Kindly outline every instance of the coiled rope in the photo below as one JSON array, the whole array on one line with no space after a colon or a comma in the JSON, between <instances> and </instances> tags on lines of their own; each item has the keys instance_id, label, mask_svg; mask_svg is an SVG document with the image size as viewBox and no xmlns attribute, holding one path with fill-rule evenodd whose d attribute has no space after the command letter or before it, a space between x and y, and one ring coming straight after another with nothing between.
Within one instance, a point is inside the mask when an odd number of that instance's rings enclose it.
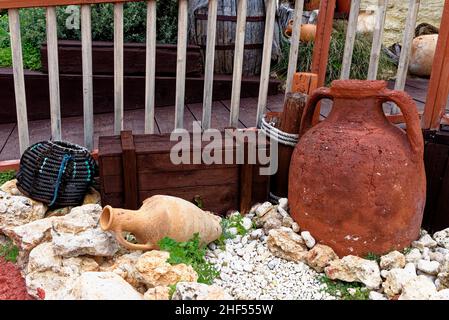
<instances>
[{"instance_id":1,"label":"coiled rope","mask_svg":"<svg viewBox=\"0 0 449 320\"><path fill-rule=\"evenodd\" d=\"M261 124L261 128L262 132L272 139L284 145L295 147L298 142L299 138L299 134L293 134L284 132L279 129L275 127L274 127L272 123L267 121L265 117L263 117L262 120Z\"/></svg>"}]
</instances>

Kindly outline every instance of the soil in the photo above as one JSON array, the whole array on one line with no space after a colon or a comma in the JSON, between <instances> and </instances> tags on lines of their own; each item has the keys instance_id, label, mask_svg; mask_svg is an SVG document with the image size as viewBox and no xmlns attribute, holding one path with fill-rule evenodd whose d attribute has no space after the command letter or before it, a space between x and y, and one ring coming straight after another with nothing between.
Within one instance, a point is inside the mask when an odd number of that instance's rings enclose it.
<instances>
[{"instance_id":1,"label":"soil","mask_svg":"<svg viewBox=\"0 0 449 320\"><path fill-rule=\"evenodd\" d=\"M17 266L10 262L6 261L0 256L0 300L33 300L33 298L28 294L26 289L25 282Z\"/></svg>"}]
</instances>

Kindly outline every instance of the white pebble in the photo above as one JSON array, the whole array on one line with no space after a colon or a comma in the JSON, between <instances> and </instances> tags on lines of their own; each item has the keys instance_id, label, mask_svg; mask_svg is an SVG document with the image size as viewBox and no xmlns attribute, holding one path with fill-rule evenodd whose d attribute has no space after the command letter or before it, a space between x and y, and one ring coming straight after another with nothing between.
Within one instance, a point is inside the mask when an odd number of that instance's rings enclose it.
<instances>
[{"instance_id":1,"label":"white pebble","mask_svg":"<svg viewBox=\"0 0 449 320\"><path fill-rule=\"evenodd\" d=\"M306 231L302 231L304 232L301 232L301 236L303 239L307 247L310 249L314 247L316 242L315 240L310 233L311 232Z\"/></svg>"}]
</instances>

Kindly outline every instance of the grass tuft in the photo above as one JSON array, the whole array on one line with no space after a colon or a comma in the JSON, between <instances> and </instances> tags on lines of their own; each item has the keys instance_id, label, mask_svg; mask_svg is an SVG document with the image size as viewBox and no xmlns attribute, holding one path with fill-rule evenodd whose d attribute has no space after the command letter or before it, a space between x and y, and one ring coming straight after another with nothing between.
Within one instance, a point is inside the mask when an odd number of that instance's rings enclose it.
<instances>
[{"instance_id":1,"label":"grass tuft","mask_svg":"<svg viewBox=\"0 0 449 320\"><path fill-rule=\"evenodd\" d=\"M2 257L7 261L14 263L16 263L19 252L19 251L18 247L13 244L12 241L10 241L3 245L0 245L0 257Z\"/></svg>"},{"instance_id":2,"label":"grass tuft","mask_svg":"<svg viewBox=\"0 0 449 320\"><path fill-rule=\"evenodd\" d=\"M369 291L364 285L355 282L353 283L344 282L339 280L330 280L327 276L323 276L319 278L320 282L325 285L324 291L329 294L342 300L369 300Z\"/></svg>"},{"instance_id":3,"label":"grass tuft","mask_svg":"<svg viewBox=\"0 0 449 320\"><path fill-rule=\"evenodd\" d=\"M4 184L6 182L11 180L15 178L16 172L11 170L12 171L8 171L0 172L0 186Z\"/></svg>"}]
</instances>

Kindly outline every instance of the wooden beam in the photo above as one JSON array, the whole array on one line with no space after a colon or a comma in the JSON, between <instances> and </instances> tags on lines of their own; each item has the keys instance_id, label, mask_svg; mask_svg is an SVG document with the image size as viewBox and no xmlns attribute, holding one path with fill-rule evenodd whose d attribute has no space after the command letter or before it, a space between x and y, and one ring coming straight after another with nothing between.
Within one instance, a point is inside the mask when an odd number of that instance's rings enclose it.
<instances>
[{"instance_id":1,"label":"wooden beam","mask_svg":"<svg viewBox=\"0 0 449 320\"><path fill-rule=\"evenodd\" d=\"M119 135L124 126L123 122L124 118L124 48L124 20L123 13L124 9L122 3L118 3L114 5L114 134Z\"/></svg>"},{"instance_id":2,"label":"wooden beam","mask_svg":"<svg viewBox=\"0 0 449 320\"><path fill-rule=\"evenodd\" d=\"M156 65L156 52L157 48L156 39L156 23L157 15L156 0L149 0L147 3L147 8L146 53L146 58L145 103L145 134L154 134L155 128L155 87Z\"/></svg>"},{"instance_id":3,"label":"wooden beam","mask_svg":"<svg viewBox=\"0 0 449 320\"><path fill-rule=\"evenodd\" d=\"M313 52L311 72L318 74L318 87L324 86L325 82L327 66L329 54L329 50L333 25L333 21L335 8L336 4L336 0L330 0L326 1L321 1L320 5L316 38Z\"/></svg>"},{"instance_id":4,"label":"wooden beam","mask_svg":"<svg viewBox=\"0 0 449 320\"><path fill-rule=\"evenodd\" d=\"M142 0L2 0L0 3L0 9L13 9L22 8L41 7L56 6L77 5L90 4L109 3L113 3L136 2Z\"/></svg>"},{"instance_id":5,"label":"wooden beam","mask_svg":"<svg viewBox=\"0 0 449 320\"><path fill-rule=\"evenodd\" d=\"M449 46L447 45L449 41L449 1L445 1L442 17L441 24L432 70L424 113L422 124L423 129L428 129L439 130L441 120L444 115L449 91Z\"/></svg>"}]
</instances>

